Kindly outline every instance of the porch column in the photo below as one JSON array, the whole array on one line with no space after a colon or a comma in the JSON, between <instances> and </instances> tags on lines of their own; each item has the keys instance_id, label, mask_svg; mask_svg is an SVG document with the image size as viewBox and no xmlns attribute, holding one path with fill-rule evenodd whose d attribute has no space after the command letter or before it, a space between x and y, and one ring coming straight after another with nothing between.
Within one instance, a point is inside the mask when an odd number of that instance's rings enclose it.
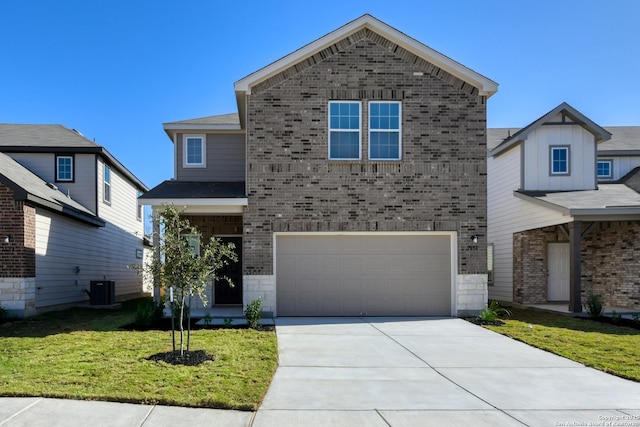
<instances>
[{"instance_id":1,"label":"porch column","mask_svg":"<svg viewBox=\"0 0 640 427\"><path fill-rule=\"evenodd\" d=\"M159 216L160 212L156 210L156 208L152 206L152 233L153 243L154 259L160 259L160 229ZM157 273L154 272L153 282L154 290L154 300L156 304L160 304L161 290L161 285L160 278Z\"/></svg>"},{"instance_id":2,"label":"porch column","mask_svg":"<svg viewBox=\"0 0 640 427\"><path fill-rule=\"evenodd\" d=\"M582 313L581 294L581 259L582 221L574 221L569 224L570 259L570 294L569 311L573 313Z\"/></svg>"}]
</instances>

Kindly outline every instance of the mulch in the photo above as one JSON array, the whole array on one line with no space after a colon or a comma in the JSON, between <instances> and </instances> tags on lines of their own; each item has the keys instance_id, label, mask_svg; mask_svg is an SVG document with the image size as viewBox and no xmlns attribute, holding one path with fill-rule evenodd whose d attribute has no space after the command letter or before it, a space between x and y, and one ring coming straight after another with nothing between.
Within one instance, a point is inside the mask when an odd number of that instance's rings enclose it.
<instances>
[{"instance_id":1,"label":"mulch","mask_svg":"<svg viewBox=\"0 0 640 427\"><path fill-rule=\"evenodd\" d=\"M173 352L167 352L159 353L149 356L146 360L154 361L158 362L162 361L174 365L197 366L207 361L214 361L215 357L207 353L203 350L196 350L192 351L184 351L181 356L179 351Z\"/></svg>"}]
</instances>

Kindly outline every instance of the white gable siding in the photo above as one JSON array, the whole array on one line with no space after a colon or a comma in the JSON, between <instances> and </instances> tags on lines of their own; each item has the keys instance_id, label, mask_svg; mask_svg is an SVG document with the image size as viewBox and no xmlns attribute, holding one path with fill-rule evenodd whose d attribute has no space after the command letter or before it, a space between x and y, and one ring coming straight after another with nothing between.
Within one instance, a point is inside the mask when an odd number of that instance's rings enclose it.
<instances>
[{"instance_id":1,"label":"white gable siding","mask_svg":"<svg viewBox=\"0 0 640 427\"><path fill-rule=\"evenodd\" d=\"M107 222L111 223L129 233L135 234L140 239L143 237L144 229L143 221L137 219L137 188L117 170L111 166L111 203L105 203L103 199L104 191L104 161L98 160L98 183L97 187L98 193L99 217Z\"/></svg>"},{"instance_id":2,"label":"white gable siding","mask_svg":"<svg viewBox=\"0 0 640 427\"><path fill-rule=\"evenodd\" d=\"M10 156L46 182L54 183L63 193L71 196L71 198L83 205L87 209L94 213L96 209L95 199L96 188L94 184L95 180L96 158L95 154L74 154L74 182L55 182L56 167L55 160L55 154L51 153L10 153Z\"/></svg>"},{"instance_id":3,"label":"white gable siding","mask_svg":"<svg viewBox=\"0 0 640 427\"><path fill-rule=\"evenodd\" d=\"M136 256L136 249L142 249L141 239L111 224L101 228L90 226L43 209L37 209L36 214L36 308L88 301L88 296L84 291L90 289L90 280L115 280L116 296L142 293L142 279L135 270L128 268L128 265L142 262Z\"/></svg>"},{"instance_id":4,"label":"white gable siding","mask_svg":"<svg viewBox=\"0 0 640 427\"><path fill-rule=\"evenodd\" d=\"M596 188L596 177L595 140L593 135L577 125L542 125L530 133L524 142L524 189L531 191L561 191L590 190ZM550 171L550 146L570 146L570 176L551 176Z\"/></svg>"},{"instance_id":5,"label":"white gable siding","mask_svg":"<svg viewBox=\"0 0 640 427\"><path fill-rule=\"evenodd\" d=\"M488 243L494 245L494 284L488 287L489 298L504 301L513 301L513 233L566 222L567 218L554 211L528 202L518 198L513 194L520 186L521 146L517 146L497 157L488 157Z\"/></svg>"},{"instance_id":6,"label":"white gable siding","mask_svg":"<svg viewBox=\"0 0 640 427\"><path fill-rule=\"evenodd\" d=\"M613 160L613 176L611 180L618 180L622 178L631 171L635 168L640 166L640 156L609 156L599 155L597 160ZM602 182L606 180L601 179Z\"/></svg>"}]
</instances>

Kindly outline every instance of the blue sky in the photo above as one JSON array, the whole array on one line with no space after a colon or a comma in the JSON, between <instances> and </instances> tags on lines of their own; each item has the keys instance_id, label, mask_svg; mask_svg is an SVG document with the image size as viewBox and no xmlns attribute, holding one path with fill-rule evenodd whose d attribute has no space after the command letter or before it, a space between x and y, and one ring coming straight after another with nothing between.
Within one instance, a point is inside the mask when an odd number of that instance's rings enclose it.
<instances>
[{"instance_id":1,"label":"blue sky","mask_svg":"<svg viewBox=\"0 0 640 427\"><path fill-rule=\"evenodd\" d=\"M640 86L637 81L640 71L640 2L636 0L587 0L431 1L325 0L321 2L294 1L134 0L0 0L0 123L59 123L78 130L110 151L150 188L173 176L172 144L163 131L161 123L237 111L232 83L368 12L373 16L500 84L498 93L488 100L488 123L489 127L525 126L565 100L600 125L640 125Z\"/></svg>"}]
</instances>

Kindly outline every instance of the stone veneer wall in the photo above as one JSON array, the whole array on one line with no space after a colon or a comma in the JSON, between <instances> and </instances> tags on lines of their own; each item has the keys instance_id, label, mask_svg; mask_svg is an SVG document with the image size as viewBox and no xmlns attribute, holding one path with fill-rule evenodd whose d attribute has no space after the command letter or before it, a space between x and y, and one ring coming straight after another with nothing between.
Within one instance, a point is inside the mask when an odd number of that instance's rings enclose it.
<instances>
[{"instance_id":1,"label":"stone veneer wall","mask_svg":"<svg viewBox=\"0 0 640 427\"><path fill-rule=\"evenodd\" d=\"M35 296L36 286L35 277L27 278L0 278L0 306L7 311L9 317L24 317L36 314L36 294Z\"/></svg>"},{"instance_id":2,"label":"stone veneer wall","mask_svg":"<svg viewBox=\"0 0 640 427\"><path fill-rule=\"evenodd\" d=\"M588 293L592 292L601 295L605 306L634 309L640 309L640 225L634 222L601 222L585 238L581 244L581 271L582 303L585 304ZM514 256L514 301L523 304L539 304L547 302L547 269L548 263L547 244L551 242L566 242L568 237L556 226L513 234Z\"/></svg>"},{"instance_id":3,"label":"stone veneer wall","mask_svg":"<svg viewBox=\"0 0 640 427\"><path fill-rule=\"evenodd\" d=\"M244 215L245 276L255 277L257 281L273 275L273 231L456 231L458 235L458 275L486 275L486 249L483 241L486 236L486 103L476 89L368 30L362 30L288 70L253 88L247 99L248 206ZM368 161L368 104L370 100L402 100L402 161ZM330 100L361 100L362 122L362 161L328 161L328 104ZM480 245L469 245L473 234L480 236Z\"/></svg>"},{"instance_id":4,"label":"stone veneer wall","mask_svg":"<svg viewBox=\"0 0 640 427\"><path fill-rule=\"evenodd\" d=\"M462 317L476 315L487 306L488 299L487 286L488 275L484 274L479 274L475 275L457 275L456 300L457 315Z\"/></svg>"}]
</instances>

